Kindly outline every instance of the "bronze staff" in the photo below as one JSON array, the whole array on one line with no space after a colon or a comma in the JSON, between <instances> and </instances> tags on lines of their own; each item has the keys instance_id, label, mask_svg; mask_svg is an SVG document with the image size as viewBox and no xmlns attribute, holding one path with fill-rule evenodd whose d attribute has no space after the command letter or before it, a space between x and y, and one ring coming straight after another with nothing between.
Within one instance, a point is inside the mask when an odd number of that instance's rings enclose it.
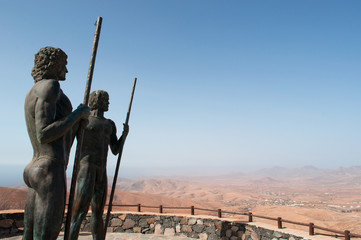
<instances>
[{"instance_id":1,"label":"bronze staff","mask_svg":"<svg viewBox=\"0 0 361 240\"><path fill-rule=\"evenodd\" d=\"M76 185L76 180L77 176L80 152L82 147L84 133L83 129L80 135L82 137L78 141L75 158L72 176L71 187L70 189L68 205L66 221L64 236L64 240L68 240L70 231L71 216L73 204ZM88 104L92 81L97 51L98 45L101 29L102 21L102 17L98 17L96 27L93 44L91 57L89 69L87 79L86 88L84 96L83 105L87 106Z\"/></svg>"},{"instance_id":2,"label":"bronze staff","mask_svg":"<svg viewBox=\"0 0 361 240\"><path fill-rule=\"evenodd\" d=\"M109 222L110 213L112 209L112 203L114 195L116 185L117 181L118 173L120 165L125 140L124 140L120 147L119 153L116 166L113 182L110 196L109 201L106 218L105 220L104 231L104 240L106 235L108 222ZM126 118L125 125L128 125L130 115L133 99L134 94L137 80L137 78L134 79L134 80L132 92L131 96L128 110Z\"/></svg>"}]
</instances>

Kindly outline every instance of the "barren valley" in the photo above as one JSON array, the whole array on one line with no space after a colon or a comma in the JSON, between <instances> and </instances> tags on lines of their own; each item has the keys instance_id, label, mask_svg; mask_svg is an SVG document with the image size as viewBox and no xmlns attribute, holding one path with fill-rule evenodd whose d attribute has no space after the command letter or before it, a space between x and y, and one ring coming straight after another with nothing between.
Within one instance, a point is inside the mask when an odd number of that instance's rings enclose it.
<instances>
[{"instance_id":1,"label":"barren valley","mask_svg":"<svg viewBox=\"0 0 361 240\"><path fill-rule=\"evenodd\" d=\"M312 222L316 225L341 231L349 230L353 233L361 234L361 167L340 168L332 170L319 169L309 166L297 169L289 169L277 167L249 173L236 173L216 176L200 177L179 177L168 178L158 177L143 179L120 179L117 185L117 189L114 200L115 204L140 204L148 206L156 206L189 207L193 205L200 208L213 209L220 208L224 211L239 212L246 212L250 211L256 214L274 218L281 217L288 220L306 223ZM0 209L22 209L26 198L26 189L13 189L22 188L21 185L8 188L0 188ZM308 231L307 227L284 223L285 227ZM196 214L206 214L215 215L215 213L196 210ZM276 224L276 222L256 218L253 220ZM158 211L158 209L143 208L143 211ZM241 220L247 220L246 216L238 216ZM190 213L188 210L176 210L182 212ZM165 213L173 210L165 209Z\"/></svg>"}]
</instances>

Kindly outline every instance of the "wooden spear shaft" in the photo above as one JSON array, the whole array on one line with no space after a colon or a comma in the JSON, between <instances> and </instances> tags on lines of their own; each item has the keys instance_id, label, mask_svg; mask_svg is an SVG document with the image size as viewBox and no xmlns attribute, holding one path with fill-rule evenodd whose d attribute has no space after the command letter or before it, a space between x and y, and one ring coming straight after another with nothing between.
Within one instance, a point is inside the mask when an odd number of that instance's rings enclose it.
<instances>
[{"instance_id":1,"label":"wooden spear shaft","mask_svg":"<svg viewBox=\"0 0 361 240\"><path fill-rule=\"evenodd\" d=\"M80 134L80 138L78 141L73 168L71 184L69 196L67 213L66 220L64 236L64 240L68 240L69 239L71 219L72 212L74 200L74 196L76 187L76 182L79 165L79 160L81 153L84 135L84 130L82 129ZM84 96L83 105L88 106L89 98L91 87L96 57L98 46L101 29L102 23L102 18L98 16L96 27L96 31L95 31L93 44L91 57L89 69L87 79L85 92Z\"/></svg>"},{"instance_id":2,"label":"wooden spear shaft","mask_svg":"<svg viewBox=\"0 0 361 240\"><path fill-rule=\"evenodd\" d=\"M114 177L111 191L109 201L106 218L105 220L104 231L104 240L107 232L107 226L109 222L110 215L112 208L112 203L114 195L119 170L122 154L125 141L125 139L124 139L120 146L119 151ZM128 125L133 99L134 94L137 80L137 78L135 78L134 81L128 110L125 122L125 125Z\"/></svg>"}]
</instances>

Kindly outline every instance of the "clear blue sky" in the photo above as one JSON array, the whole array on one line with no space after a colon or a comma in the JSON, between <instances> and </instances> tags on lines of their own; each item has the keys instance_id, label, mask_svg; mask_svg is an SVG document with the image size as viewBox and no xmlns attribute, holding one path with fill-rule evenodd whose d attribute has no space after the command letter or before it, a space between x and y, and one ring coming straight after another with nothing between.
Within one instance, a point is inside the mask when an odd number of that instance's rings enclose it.
<instances>
[{"instance_id":1,"label":"clear blue sky","mask_svg":"<svg viewBox=\"0 0 361 240\"><path fill-rule=\"evenodd\" d=\"M361 155L361 13L361 1L315 1L273 0L255 1L167 0L161 1L124 1L2 1L0 9L1 31L1 105L2 109L0 151L0 186L22 181L22 171L33 155L25 126L23 106L26 93L33 86L32 71L34 54L43 46L61 47L68 55L68 80L60 84L76 108L83 98L97 16L103 16L103 25L94 75L92 90L103 89L109 92L111 105L106 117L113 119L120 130L127 110L133 78L139 77L130 122L130 132L124 149L121 176L147 174L173 174L239 171L271 166L299 167L305 165L328 168L344 166L360 165ZM108 161L109 171L113 172L116 158L110 154Z\"/></svg>"}]
</instances>

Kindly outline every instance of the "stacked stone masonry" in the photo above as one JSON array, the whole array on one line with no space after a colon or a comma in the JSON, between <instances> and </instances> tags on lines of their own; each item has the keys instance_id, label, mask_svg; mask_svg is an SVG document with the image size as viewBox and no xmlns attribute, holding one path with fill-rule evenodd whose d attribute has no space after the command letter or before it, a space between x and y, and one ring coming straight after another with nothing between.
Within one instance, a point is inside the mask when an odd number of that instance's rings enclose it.
<instances>
[{"instance_id":1,"label":"stacked stone masonry","mask_svg":"<svg viewBox=\"0 0 361 240\"><path fill-rule=\"evenodd\" d=\"M148 234L163 234L170 237L173 236L181 236L205 240L279 240L298 240L303 238L251 225L244 222L234 221L228 221L217 218L211 218L195 216L187 216L161 215L129 213L114 213L108 226L108 232L115 232L137 233ZM83 231L90 231L90 216L86 220L83 224Z\"/></svg>"},{"instance_id":2,"label":"stacked stone masonry","mask_svg":"<svg viewBox=\"0 0 361 240\"><path fill-rule=\"evenodd\" d=\"M244 222L222 219L213 217L191 216L180 216L168 214L140 213L126 212L112 213L107 230L109 232L120 232L146 234L160 234L171 237L174 236L181 236L205 240L294 240L299 240L304 238L292 235L248 224ZM8 213L6 214L0 214L0 238L16 235L21 235L23 226L23 213ZM90 213L82 223L81 231L86 232L90 232Z\"/></svg>"},{"instance_id":3,"label":"stacked stone masonry","mask_svg":"<svg viewBox=\"0 0 361 240\"><path fill-rule=\"evenodd\" d=\"M23 233L22 228L23 230L24 224L24 214L23 212L19 212L17 213L4 213L0 214L0 238L8 237L10 236L19 235Z\"/></svg>"}]
</instances>

